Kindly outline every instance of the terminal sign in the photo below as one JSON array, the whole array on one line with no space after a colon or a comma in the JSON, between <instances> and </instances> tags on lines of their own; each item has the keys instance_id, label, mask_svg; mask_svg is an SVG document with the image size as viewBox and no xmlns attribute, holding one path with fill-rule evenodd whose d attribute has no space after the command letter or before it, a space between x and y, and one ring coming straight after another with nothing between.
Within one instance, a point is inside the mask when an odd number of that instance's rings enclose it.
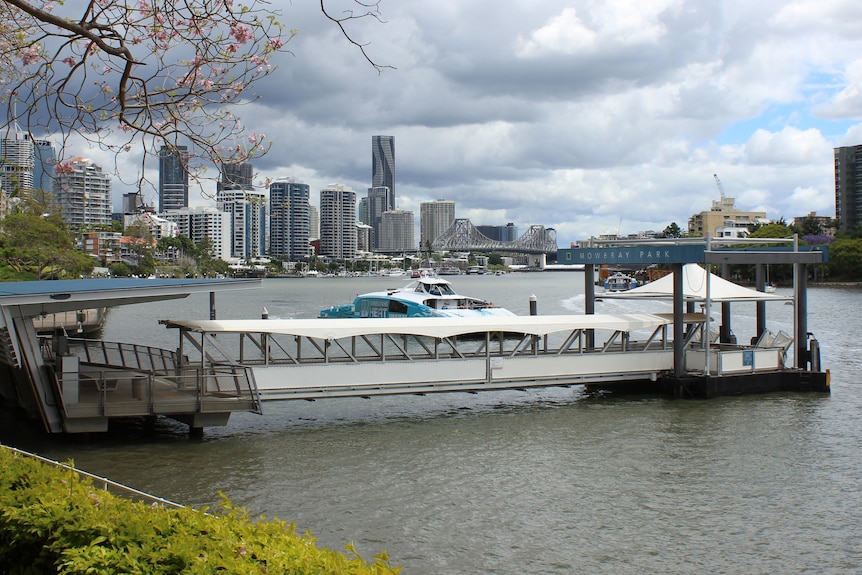
<instances>
[{"instance_id":1,"label":"terminal sign","mask_svg":"<svg viewBox=\"0 0 862 575\"><path fill-rule=\"evenodd\" d=\"M620 247L559 249L557 253L557 262L567 264L591 264L596 265L619 264L656 264L695 263L704 261L704 245L677 245L675 246L634 246Z\"/></svg>"}]
</instances>

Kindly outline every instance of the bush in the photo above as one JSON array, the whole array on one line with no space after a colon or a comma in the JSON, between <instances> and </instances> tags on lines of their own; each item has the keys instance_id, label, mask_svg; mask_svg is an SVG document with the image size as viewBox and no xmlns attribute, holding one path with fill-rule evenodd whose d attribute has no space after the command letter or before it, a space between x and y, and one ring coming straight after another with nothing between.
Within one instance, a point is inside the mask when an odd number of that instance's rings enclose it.
<instances>
[{"instance_id":1,"label":"bush","mask_svg":"<svg viewBox=\"0 0 862 575\"><path fill-rule=\"evenodd\" d=\"M200 575L220 573L243 574L311 574L378 575L397 574L401 568L391 567L384 551L367 564L349 544L346 554L317 547L311 534L297 535L294 525L277 520L252 522L244 509L234 507L224 498L219 515L189 508L170 509L122 499L92 485L92 481L70 469L55 468L0 446L0 572L15 575L58 573L65 574L170 574L185 573Z\"/></svg>"}]
</instances>

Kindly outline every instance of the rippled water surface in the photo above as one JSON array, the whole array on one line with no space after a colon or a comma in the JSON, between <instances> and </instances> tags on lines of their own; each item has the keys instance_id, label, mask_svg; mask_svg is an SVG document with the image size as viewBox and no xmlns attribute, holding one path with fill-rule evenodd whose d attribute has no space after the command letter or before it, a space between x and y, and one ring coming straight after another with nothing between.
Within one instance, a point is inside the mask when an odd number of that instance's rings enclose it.
<instances>
[{"instance_id":1,"label":"rippled water surface","mask_svg":"<svg viewBox=\"0 0 862 575\"><path fill-rule=\"evenodd\" d=\"M256 515L278 516L317 536L321 545L339 549L352 540L366 558L384 549L406 574L737 573L862 573L862 441L859 437L862 295L860 288L816 288L809 293L809 327L823 347L823 365L832 371L833 394L774 394L700 401L644 397L586 396L579 387L537 390L265 404L265 415L237 414L227 427L207 429L204 439L189 439L184 426L160 419L152 435L132 423L87 440L49 438L6 424L3 441L61 460L72 458L78 467L178 502L199 506L215 504L221 491ZM320 278L303 280L266 280L261 290L217 294L218 318L258 317L264 305L271 317L314 317L322 306L349 301L357 293L393 286L402 280ZM570 272L488 277L453 277L457 290L489 299L526 315L530 295L537 295L540 313L582 313L582 275ZM159 318L208 317L208 298L202 294L186 300L113 309L104 338L175 348L176 334L157 324ZM754 304L734 304L733 328L742 342L753 334ZM668 311L670 303L599 302L598 312ZM791 308L769 303L769 328L792 332Z\"/></svg>"}]
</instances>

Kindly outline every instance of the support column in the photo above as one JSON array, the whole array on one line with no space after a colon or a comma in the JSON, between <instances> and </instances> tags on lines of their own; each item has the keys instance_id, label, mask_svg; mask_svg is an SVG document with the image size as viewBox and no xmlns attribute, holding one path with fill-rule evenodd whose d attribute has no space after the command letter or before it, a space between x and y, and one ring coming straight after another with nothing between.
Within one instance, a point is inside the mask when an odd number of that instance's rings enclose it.
<instances>
[{"instance_id":1,"label":"support column","mask_svg":"<svg viewBox=\"0 0 862 575\"><path fill-rule=\"evenodd\" d=\"M722 322L720 328L720 342L734 344L736 343L736 339L732 332L731 319L731 306L730 302L722 301L721 306ZM726 280L730 280L730 269L728 264L721 264L721 277Z\"/></svg>"},{"instance_id":2,"label":"support column","mask_svg":"<svg viewBox=\"0 0 862 575\"><path fill-rule=\"evenodd\" d=\"M585 314L590 315L595 314L595 269L593 264L586 264L584 268L584 280L585 302ZM585 343L587 351L595 349L595 334L594 330L585 330Z\"/></svg>"},{"instance_id":3,"label":"support column","mask_svg":"<svg viewBox=\"0 0 862 575\"><path fill-rule=\"evenodd\" d=\"M794 264L795 284L795 319L796 321L794 339L795 347L795 366L800 369L807 369L808 360L807 339L807 268L806 264Z\"/></svg>"},{"instance_id":4,"label":"support column","mask_svg":"<svg viewBox=\"0 0 862 575\"><path fill-rule=\"evenodd\" d=\"M683 281L683 264L672 264L673 284L673 323L674 335L673 339L674 361L674 375L677 377L682 377L684 373L684 344L683 328L684 324L683 319L684 310Z\"/></svg>"},{"instance_id":5,"label":"support column","mask_svg":"<svg viewBox=\"0 0 862 575\"><path fill-rule=\"evenodd\" d=\"M766 301L758 301L756 304L756 331L755 340L759 338L766 330ZM765 281L764 264L755 264L755 281L757 291L765 292Z\"/></svg>"}]
</instances>

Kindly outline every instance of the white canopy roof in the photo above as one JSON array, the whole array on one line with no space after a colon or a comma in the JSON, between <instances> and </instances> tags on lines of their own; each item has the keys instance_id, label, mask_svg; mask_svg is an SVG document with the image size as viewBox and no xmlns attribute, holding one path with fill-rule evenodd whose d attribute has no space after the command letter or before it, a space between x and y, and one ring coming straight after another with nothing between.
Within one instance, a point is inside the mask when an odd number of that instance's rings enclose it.
<instances>
[{"instance_id":1,"label":"white canopy roof","mask_svg":"<svg viewBox=\"0 0 862 575\"><path fill-rule=\"evenodd\" d=\"M494 316L479 318L445 317L413 318L373 318L270 320L165 320L161 322L168 327L206 333L264 333L292 335L323 339L338 339L356 336L378 334L402 334L443 338L458 335L489 331L519 333L540 336L552 333L582 329L603 329L617 331L629 331L652 328L673 323L670 318L652 314L594 314L590 315L517 316Z\"/></svg>"},{"instance_id":2,"label":"white canopy roof","mask_svg":"<svg viewBox=\"0 0 862 575\"><path fill-rule=\"evenodd\" d=\"M724 279L714 274L709 274L709 298L713 302L771 301L790 301L792 297L766 293L744 287ZM600 298L673 298L673 274L669 274L657 280L627 291L601 294ZM685 301L705 301L707 297L707 270L694 263L683 266L683 292Z\"/></svg>"}]
</instances>

